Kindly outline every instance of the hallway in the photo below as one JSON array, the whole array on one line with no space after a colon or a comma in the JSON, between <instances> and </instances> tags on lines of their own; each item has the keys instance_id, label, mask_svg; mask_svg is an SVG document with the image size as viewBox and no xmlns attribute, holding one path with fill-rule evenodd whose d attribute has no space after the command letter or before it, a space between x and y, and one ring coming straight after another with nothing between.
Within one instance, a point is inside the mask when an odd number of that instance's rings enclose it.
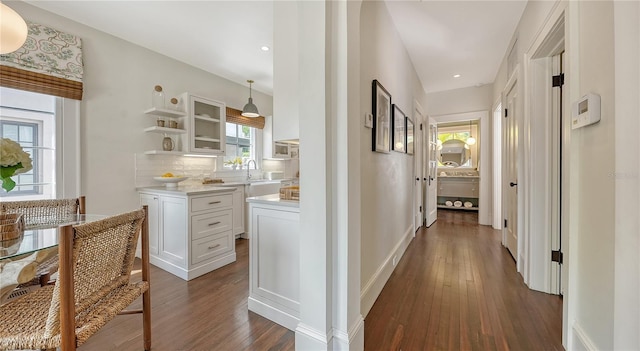
<instances>
[{"instance_id":1,"label":"hallway","mask_svg":"<svg viewBox=\"0 0 640 351\"><path fill-rule=\"evenodd\" d=\"M508 252L500 243L500 232L489 227L477 225L477 213L451 210L438 210L438 220L429 228L419 230L365 320L365 350L562 350L561 342L562 314L562 298L529 290L515 270L515 264Z\"/></svg>"}]
</instances>

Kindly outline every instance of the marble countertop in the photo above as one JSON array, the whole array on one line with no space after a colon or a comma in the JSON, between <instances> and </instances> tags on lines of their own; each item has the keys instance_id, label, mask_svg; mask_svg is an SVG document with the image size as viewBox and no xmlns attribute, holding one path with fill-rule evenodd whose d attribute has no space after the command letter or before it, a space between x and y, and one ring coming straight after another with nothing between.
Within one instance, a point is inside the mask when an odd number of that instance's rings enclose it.
<instances>
[{"instance_id":1,"label":"marble countertop","mask_svg":"<svg viewBox=\"0 0 640 351\"><path fill-rule=\"evenodd\" d=\"M250 197L245 200L250 203L258 203L272 205L289 207L294 208L299 208L299 201L289 200L284 200L279 198L279 194L270 194L266 195Z\"/></svg>"},{"instance_id":2,"label":"marble countertop","mask_svg":"<svg viewBox=\"0 0 640 351\"><path fill-rule=\"evenodd\" d=\"M227 193L232 192L236 189L232 185L228 184L224 186L220 186L219 184L213 184L209 185L193 185L181 186L170 188L165 187L167 186L161 186L143 187L137 188L138 191L143 192L151 192L164 194L171 195L194 195L212 193Z\"/></svg>"}]
</instances>

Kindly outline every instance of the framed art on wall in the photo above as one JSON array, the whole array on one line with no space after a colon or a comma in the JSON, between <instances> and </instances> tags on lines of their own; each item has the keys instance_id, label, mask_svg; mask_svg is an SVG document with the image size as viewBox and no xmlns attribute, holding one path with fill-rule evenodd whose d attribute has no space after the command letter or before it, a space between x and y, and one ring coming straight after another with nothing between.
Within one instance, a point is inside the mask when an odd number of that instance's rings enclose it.
<instances>
[{"instance_id":1,"label":"framed art on wall","mask_svg":"<svg viewBox=\"0 0 640 351\"><path fill-rule=\"evenodd\" d=\"M372 91L373 95L372 100L373 122L372 137L372 151L386 153L390 153L390 123L392 115L391 102L391 95L377 80L373 80L372 85Z\"/></svg>"},{"instance_id":2,"label":"framed art on wall","mask_svg":"<svg viewBox=\"0 0 640 351\"><path fill-rule=\"evenodd\" d=\"M393 104L393 120L392 118L393 123L392 128L393 132L392 147L394 151L405 153L406 151L406 129L405 120L406 116L396 104Z\"/></svg>"},{"instance_id":3,"label":"framed art on wall","mask_svg":"<svg viewBox=\"0 0 640 351\"><path fill-rule=\"evenodd\" d=\"M413 154L414 152L414 124L412 120L407 116L406 119L406 146L407 154Z\"/></svg>"}]
</instances>

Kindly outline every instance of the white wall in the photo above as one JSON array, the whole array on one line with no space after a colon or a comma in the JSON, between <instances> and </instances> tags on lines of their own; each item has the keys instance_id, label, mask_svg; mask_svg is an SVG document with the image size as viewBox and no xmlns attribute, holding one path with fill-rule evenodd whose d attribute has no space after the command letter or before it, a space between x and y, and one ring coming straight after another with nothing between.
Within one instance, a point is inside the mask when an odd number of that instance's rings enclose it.
<instances>
[{"instance_id":1,"label":"white wall","mask_svg":"<svg viewBox=\"0 0 640 351\"><path fill-rule=\"evenodd\" d=\"M479 87L470 87L450 90L439 92L430 93L426 95L426 113L430 116L444 115L478 111L486 111L491 110L493 102L493 84L486 84Z\"/></svg>"},{"instance_id":2,"label":"white wall","mask_svg":"<svg viewBox=\"0 0 640 351\"><path fill-rule=\"evenodd\" d=\"M615 178L616 182L615 223L615 284L614 349L619 350L640 350L640 265L640 188L639 184L640 164L640 142L637 137L640 133L640 103L638 99L640 93L640 2L614 2L615 66L615 109L616 113L615 138Z\"/></svg>"},{"instance_id":3,"label":"white wall","mask_svg":"<svg viewBox=\"0 0 640 351\"><path fill-rule=\"evenodd\" d=\"M392 271L392 257L399 251L398 260L413 234L413 156L394 152L388 154L372 152L372 130L364 127L362 122L360 130L361 188L361 214L362 218L361 235L362 241L361 282L363 291L362 314L366 315ZM364 1L362 4L360 28L361 56L360 76L361 116L372 112L372 82L375 78L392 94L392 103L396 104L407 114L412 114L414 98L420 102L424 101L424 93L408 55L390 18L384 2L372 1ZM417 129L420 121L414 121Z\"/></svg>"},{"instance_id":4,"label":"white wall","mask_svg":"<svg viewBox=\"0 0 640 351\"><path fill-rule=\"evenodd\" d=\"M577 236L577 247L571 247L570 252L577 255L577 264L571 272L577 274L577 285L575 291L571 292L570 299L576 299L575 321L599 350L613 350L614 272L615 253L614 248L615 180L611 172L615 166L615 136L614 83L613 2L580 2L578 8L579 44L579 52L570 54L579 57L577 97L590 92L601 95L601 120L598 124L572 131L571 138L571 159L578 168L571 169L570 179L571 185L570 211L575 211L575 222L571 222L570 236Z\"/></svg>"},{"instance_id":5,"label":"white wall","mask_svg":"<svg viewBox=\"0 0 640 351\"><path fill-rule=\"evenodd\" d=\"M601 95L601 121L597 124L569 132L569 196L563 198L569 205L569 214L563 219L569 222L569 231L562 234L569 274L564 303L570 309L563 322L568 349L626 350L639 349L638 281L640 264L638 258L638 121L638 4L607 1L568 2L566 7L567 29L566 43L568 103L589 92ZM556 4L552 2L529 2L514 37L518 37L518 57L522 69L522 60ZM506 66L504 61L494 83L494 100L498 99L507 79ZM618 9L614 22L614 8ZM519 82L523 82L521 69Z\"/></svg>"},{"instance_id":6,"label":"white wall","mask_svg":"<svg viewBox=\"0 0 640 351\"><path fill-rule=\"evenodd\" d=\"M134 183L134 154L157 147L161 139L144 133L143 128L153 125L154 119L141 113L151 106L151 91L156 84L163 85L167 100L185 91L225 102L229 107L242 108L248 96L248 88L120 39L37 8L23 2L16 1L8 4L27 20L43 24L81 37L84 57L84 97L81 103L82 194L87 197L87 212L110 214L135 208L139 203ZM254 101L263 115L272 115L272 97L253 90Z\"/></svg>"}]
</instances>

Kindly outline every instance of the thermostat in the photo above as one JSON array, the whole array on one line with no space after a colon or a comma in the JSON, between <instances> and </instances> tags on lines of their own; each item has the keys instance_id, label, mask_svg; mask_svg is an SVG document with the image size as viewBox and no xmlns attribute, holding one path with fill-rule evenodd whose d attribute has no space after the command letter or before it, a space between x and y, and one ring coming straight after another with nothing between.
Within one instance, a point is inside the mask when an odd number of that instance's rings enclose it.
<instances>
[{"instance_id":1,"label":"thermostat","mask_svg":"<svg viewBox=\"0 0 640 351\"><path fill-rule=\"evenodd\" d=\"M572 113L572 130L599 122L601 118L601 95L589 93L581 98L573 104Z\"/></svg>"}]
</instances>

